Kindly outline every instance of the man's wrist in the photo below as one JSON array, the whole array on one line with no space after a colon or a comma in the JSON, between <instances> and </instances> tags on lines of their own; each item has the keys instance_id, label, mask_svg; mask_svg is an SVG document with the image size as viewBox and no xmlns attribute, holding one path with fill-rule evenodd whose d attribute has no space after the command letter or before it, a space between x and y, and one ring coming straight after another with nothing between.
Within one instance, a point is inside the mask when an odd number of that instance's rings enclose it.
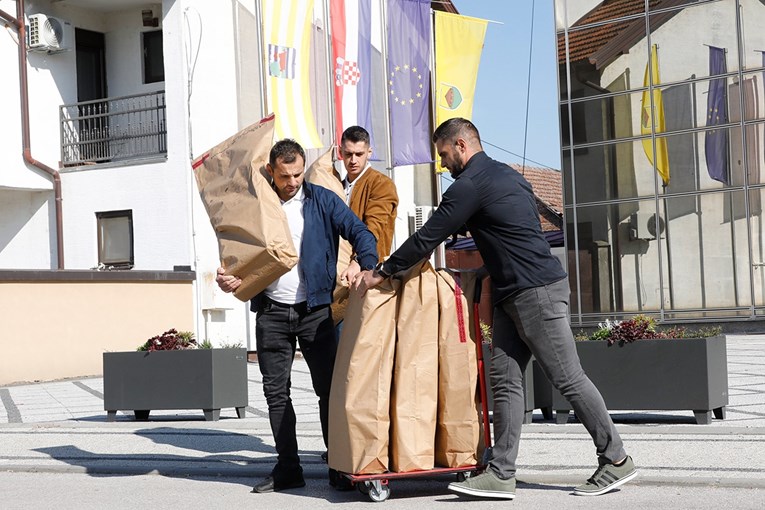
<instances>
[{"instance_id":1,"label":"man's wrist","mask_svg":"<svg viewBox=\"0 0 765 510\"><path fill-rule=\"evenodd\" d=\"M383 262L379 262L376 267L375 265L374 272L375 274L380 276L385 279L389 278L390 277L390 273L385 270Z\"/></svg>"}]
</instances>

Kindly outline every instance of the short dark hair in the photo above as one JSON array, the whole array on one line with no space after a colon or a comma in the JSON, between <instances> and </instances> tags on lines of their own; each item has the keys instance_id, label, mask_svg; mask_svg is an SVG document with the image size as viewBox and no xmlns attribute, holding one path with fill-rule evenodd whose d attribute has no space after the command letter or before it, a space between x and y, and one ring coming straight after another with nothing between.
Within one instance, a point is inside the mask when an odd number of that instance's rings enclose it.
<instances>
[{"instance_id":1,"label":"short dark hair","mask_svg":"<svg viewBox=\"0 0 765 510\"><path fill-rule=\"evenodd\" d=\"M275 143L270 152L269 159L269 163L272 167L276 166L278 160L281 159L283 163L293 163L299 155L305 164L306 159L304 150L299 143L292 139L284 139Z\"/></svg>"},{"instance_id":2,"label":"short dark hair","mask_svg":"<svg viewBox=\"0 0 765 510\"><path fill-rule=\"evenodd\" d=\"M438 126L433 135L432 140L434 144L441 140L451 141L461 136L466 139L470 138L474 138L480 146L480 136L477 128L472 122L466 119L457 117L457 118L448 119Z\"/></svg>"},{"instance_id":3,"label":"short dark hair","mask_svg":"<svg viewBox=\"0 0 765 510\"><path fill-rule=\"evenodd\" d=\"M351 126L344 131L341 138L341 144L347 140L353 143L363 142L367 145L370 145L370 136L367 130L360 126Z\"/></svg>"}]
</instances>

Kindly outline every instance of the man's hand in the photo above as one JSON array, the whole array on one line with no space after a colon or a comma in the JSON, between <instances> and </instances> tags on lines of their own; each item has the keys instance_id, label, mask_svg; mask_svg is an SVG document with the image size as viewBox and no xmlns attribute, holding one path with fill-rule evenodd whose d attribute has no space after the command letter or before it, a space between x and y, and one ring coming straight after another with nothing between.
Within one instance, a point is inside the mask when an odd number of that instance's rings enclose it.
<instances>
[{"instance_id":1,"label":"man's hand","mask_svg":"<svg viewBox=\"0 0 765 510\"><path fill-rule=\"evenodd\" d=\"M360 265L354 259L345 270L341 274L341 282L349 287L353 283L356 276L361 270Z\"/></svg>"},{"instance_id":2,"label":"man's hand","mask_svg":"<svg viewBox=\"0 0 765 510\"><path fill-rule=\"evenodd\" d=\"M233 292L241 285L242 281L241 279L235 276L225 274L225 269L220 266L217 270L216 282L221 290L227 293Z\"/></svg>"},{"instance_id":3,"label":"man's hand","mask_svg":"<svg viewBox=\"0 0 765 510\"><path fill-rule=\"evenodd\" d=\"M367 290L375 287L384 281L384 278L373 270L359 272L355 277L353 283L353 289L360 293L361 297L365 294Z\"/></svg>"}]
</instances>

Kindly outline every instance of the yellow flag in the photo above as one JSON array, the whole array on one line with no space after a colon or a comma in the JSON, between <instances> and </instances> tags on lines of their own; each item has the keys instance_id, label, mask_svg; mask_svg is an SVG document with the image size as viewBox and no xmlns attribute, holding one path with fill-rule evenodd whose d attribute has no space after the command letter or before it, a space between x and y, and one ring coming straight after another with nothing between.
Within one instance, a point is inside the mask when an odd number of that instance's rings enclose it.
<instances>
[{"instance_id":1,"label":"yellow flag","mask_svg":"<svg viewBox=\"0 0 765 510\"><path fill-rule=\"evenodd\" d=\"M316 128L311 105L309 74L309 63L311 32L314 7L314 0L263 0L263 19L265 63L269 110L275 114L275 139L293 138L305 148L323 147Z\"/></svg>"},{"instance_id":2,"label":"yellow flag","mask_svg":"<svg viewBox=\"0 0 765 510\"><path fill-rule=\"evenodd\" d=\"M478 70L488 21L444 12L435 11L435 38L436 126L451 118L459 117L471 119ZM445 171L439 164L436 165L439 172Z\"/></svg>"},{"instance_id":3,"label":"yellow flag","mask_svg":"<svg viewBox=\"0 0 765 510\"><path fill-rule=\"evenodd\" d=\"M657 46L652 44L651 53L651 73L654 79L653 104L655 115L651 115L651 103L648 90L643 92L641 104L641 134L651 134L653 124L655 134L663 133L665 129L665 122L662 93L658 86L660 84ZM656 137L656 169L662 179L665 186L669 185L670 177L670 171L666 137ZM653 165L653 144L651 138L642 141L647 158ZM644 87L648 87L650 82L649 67L647 63L644 78Z\"/></svg>"}]
</instances>

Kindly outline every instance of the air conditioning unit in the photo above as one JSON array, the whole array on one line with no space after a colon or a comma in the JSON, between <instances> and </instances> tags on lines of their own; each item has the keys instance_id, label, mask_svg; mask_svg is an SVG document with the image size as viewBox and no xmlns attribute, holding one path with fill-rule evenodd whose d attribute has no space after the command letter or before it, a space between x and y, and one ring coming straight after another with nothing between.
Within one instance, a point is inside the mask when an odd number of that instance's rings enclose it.
<instances>
[{"instance_id":1,"label":"air conditioning unit","mask_svg":"<svg viewBox=\"0 0 765 510\"><path fill-rule=\"evenodd\" d=\"M30 51L46 52L50 53L64 51L70 49L72 33L70 23L58 18L52 17L40 13L30 15L27 33L27 44Z\"/></svg>"},{"instance_id":2,"label":"air conditioning unit","mask_svg":"<svg viewBox=\"0 0 765 510\"><path fill-rule=\"evenodd\" d=\"M664 232L665 228L665 221L660 215L658 218L658 236L657 235L657 218L655 214L638 211L630 216L630 240L638 240L636 239L650 240L655 239Z\"/></svg>"},{"instance_id":3,"label":"air conditioning unit","mask_svg":"<svg viewBox=\"0 0 765 510\"><path fill-rule=\"evenodd\" d=\"M432 206L415 206L414 223L414 230L416 231L420 229L427 221L431 216L434 209Z\"/></svg>"}]
</instances>

